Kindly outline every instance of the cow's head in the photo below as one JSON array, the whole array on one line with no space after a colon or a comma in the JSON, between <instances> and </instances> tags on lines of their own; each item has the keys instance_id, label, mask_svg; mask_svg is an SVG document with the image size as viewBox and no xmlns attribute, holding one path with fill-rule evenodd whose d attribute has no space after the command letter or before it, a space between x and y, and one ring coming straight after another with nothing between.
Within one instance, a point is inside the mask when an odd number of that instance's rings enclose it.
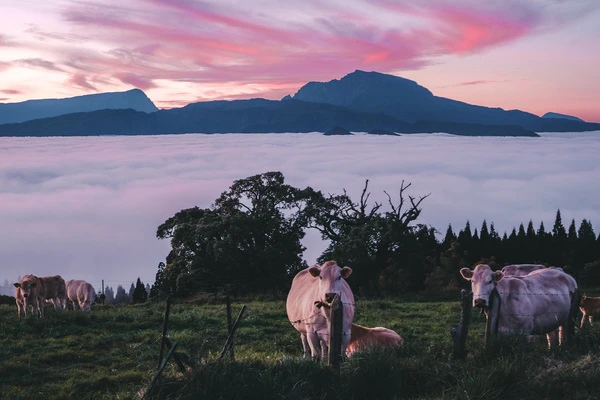
<instances>
[{"instance_id":1,"label":"cow's head","mask_svg":"<svg viewBox=\"0 0 600 400\"><path fill-rule=\"evenodd\" d=\"M495 286L496 282L500 281L505 275L500 271L492 271L488 265L484 264L478 264L473 271L468 268L462 268L460 272L464 279L471 281L473 297L473 306L478 307L486 307L489 303L490 295Z\"/></svg>"},{"instance_id":2,"label":"cow's head","mask_svg":"<svg viewBox=\"0 0 600 400\"><path fill-rule=\"evenodd\" d=\"M25 277L19 282L14 284L15 287L20 289L22 295L24 299L27 299L32 293L32 292L36 286L36 282Z\"/></svg>"},{"instance_id":3,"label":"cow's head","mask_svg":"<svg viewBox=\"0 0 600 400\"><path fill-rule=\"evenodd\" d=\"M315 303L319 303L327 305L332 302L336 294L341 294L343 289L342 280L347 278L352 274L352 269L346 266L347 267L340 268L335 261L327 261L320 267L316 265L309 268L309 272L311 276L318 280L317 284L319 285L318 293L320 298L315 299Z\"/></svg>"}]
</instances>

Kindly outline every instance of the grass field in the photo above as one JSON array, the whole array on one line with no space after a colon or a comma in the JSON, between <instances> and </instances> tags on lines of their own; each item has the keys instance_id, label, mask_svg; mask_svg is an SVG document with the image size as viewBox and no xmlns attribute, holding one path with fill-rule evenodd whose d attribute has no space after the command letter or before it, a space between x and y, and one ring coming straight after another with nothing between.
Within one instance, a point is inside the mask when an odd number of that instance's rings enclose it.
<instances>
[{"instance_id":1,"label":"grass field","mask_svg":"<svg viewBox=\"0 0 600 400\"><path fill-rule=\"evenodd\" d=\"M492 349L483 349L482 342L485 321L477 312L473 313L468 342L469 354L466 360L452 360L449 329L458 324L460 304L455 300L429 302L403 299L357 300L355 322L368 326L384 326L396 330L405 340L405 347L398 351L375 351L363 353L345 361L339 371L311 361L301 360L301 339L287 319L284 300L256 301L238 301L233 304L234 318L243 304L247 309L235 338L235 361L217 360L227 337L226 305L203 301L172 304L168 333L171 340L179 343L178 351L184 354L192 367L190 372L182 374L173 361L168 364L159 388L147 397L166 399L519 399L600 399L600 328L587 326L567 347L548 351L544 340L528 344L515 339L505 339ZM18 320L15 306L0 306L0 399L138 399L148 386L157 367L160 336L165 306L164 302L124 306L97 305L91 313L68 311L59 314L49 307L43 320L30 317Z\"/></svg>"}]
</instances>

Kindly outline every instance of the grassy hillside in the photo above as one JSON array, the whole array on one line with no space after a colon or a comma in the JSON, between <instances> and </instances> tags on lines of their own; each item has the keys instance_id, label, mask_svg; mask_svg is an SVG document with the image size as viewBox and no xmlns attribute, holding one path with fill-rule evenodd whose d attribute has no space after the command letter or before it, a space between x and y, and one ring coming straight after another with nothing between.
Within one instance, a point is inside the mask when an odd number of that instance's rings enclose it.
<instances>
[{"instance_id":1,"label":"grassy hillside","mask_svg":"<svg viewBox=\"0 0 600 400\"><path fill-rule=\"evenodd\" d=\"M248 306L235 340L235 361L216 361L227 336L226 310L224 304L182 303L172 305L169 329L170 338L179 342L178 351L184 353L192 367L191 372L183 375L172 361L165 370L160 390L153 392L152 398L173 399L209 398L214 399L336 399L409 398L422 399L527 398L538 399L553 398L587 399L600 394L600 328L588 326L567 348L548 351L544 340L527 344L514 339L503 341L493 354L481 347L484 319L474 312L468 343L471 352L467 360L452 360L449 329L459 322L459 305L457 301L423 302L425 301L383 300L357 300L356 322L368 326L385 326L395 330L406 340L404 350L363 353L345 362L339 372L313 362L301 360L301 338L286 318L284 300L238 302L233 305L234 318L243 304ZM165 303L129 306L98 306L90 313L72 312L58 313L47 307L45 320L29 318L18 320L15 306L0 306L0 399L138 399L149 383L157 366L160 335Z\"/></svg>"}]
</instances>

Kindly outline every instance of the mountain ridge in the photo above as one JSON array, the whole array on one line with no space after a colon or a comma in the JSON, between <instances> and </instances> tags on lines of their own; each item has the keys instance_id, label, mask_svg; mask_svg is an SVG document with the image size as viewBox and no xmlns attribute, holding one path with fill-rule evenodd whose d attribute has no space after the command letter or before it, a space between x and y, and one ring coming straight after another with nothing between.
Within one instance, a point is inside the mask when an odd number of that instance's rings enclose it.
<instances>
[{"instance_id":1,"label":"mountain ridge","mask_svg":"<svg viewBox=\"0 0 600 400\"><path fill-rule=\"evenodd\" d=\"M259 98L240 100L220 100L191 103L183 107L145 112L128 107L73 113L16 123L0 125L0 136L27 136L164 134L187 133L274 133L297 132L326 132L337 126L356 132L386 131L397 133L418 133L445 132L458 135L479 136L539 136L534 132L559 131L565 132L600 130L600 124L590 123L574 118L542 118L524 111L485 107L436 96L432 92L413 81L392 75L357 70L343 77L326 82L308 82L295 93L278 100ZM148 98L141 90L136 89L124 93L131 93Z\"/></svg>"},{"instance_id":2,"label":"mountain ridge","mask_svg":"<svg viewBox=\"0 0 600 400\"><path fill-rule=\"evenodd\" d=\"M125 109L130 108L144 112L154 112L159 110L142 90L135 88L126 91L118 92L108 92L84 95L64 98L32 99L14 103L0 103L0 124L15 123L25 122L31 120L43 118L54 117L73 113L95 111L103 109Z\"/></svg>"}]
</instances>

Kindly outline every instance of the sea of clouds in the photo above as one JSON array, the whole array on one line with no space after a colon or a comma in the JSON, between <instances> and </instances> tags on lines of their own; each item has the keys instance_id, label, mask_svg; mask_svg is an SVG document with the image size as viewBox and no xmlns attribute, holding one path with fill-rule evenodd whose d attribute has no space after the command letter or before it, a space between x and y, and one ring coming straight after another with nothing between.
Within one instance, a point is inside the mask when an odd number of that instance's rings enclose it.
<instances>
[{"instance_id":1,"label":"sea of clouds","mask_svg":"<svg viewBox=\"0 0 600 400\"><path fill-rule=\"evenodd\" d=\"M339 194L345 189L357 201L367 178L372 201L387 203L386 191L396 200L402 181L412 184L405 194L417 197L431 194L421 205L423 210L418 222L436 227L441 239L450 223L457 234L469 219L472 229L480 227L484 219L501 234L532 220L535 228L542 222L550 230L559 208L566 228L574 218L577 228L584 217L594 224L596 235L600 230L600 132L582 133L542 133L540 138L464 137L442 134L417 134L394 137L359 134L352 136L324 136L320 134L188 134L184 135L24 138L0 138L0 284L7 278L10 282L27 273L42 275L60 274L66 279L86 279L99 289L101 280L114 288L119 284L127 288L139 276L144 283L153 283L158 263L164 260L170 248L169 242L156 239L156 228L180 209L196 206L206 208L237 179L269 171L282 171L288 184L301 188L310 186L325 193ZM306 262L313 264L325 247L317 232L309 231L304 241Z\"/></svg>"}]
</instances>

